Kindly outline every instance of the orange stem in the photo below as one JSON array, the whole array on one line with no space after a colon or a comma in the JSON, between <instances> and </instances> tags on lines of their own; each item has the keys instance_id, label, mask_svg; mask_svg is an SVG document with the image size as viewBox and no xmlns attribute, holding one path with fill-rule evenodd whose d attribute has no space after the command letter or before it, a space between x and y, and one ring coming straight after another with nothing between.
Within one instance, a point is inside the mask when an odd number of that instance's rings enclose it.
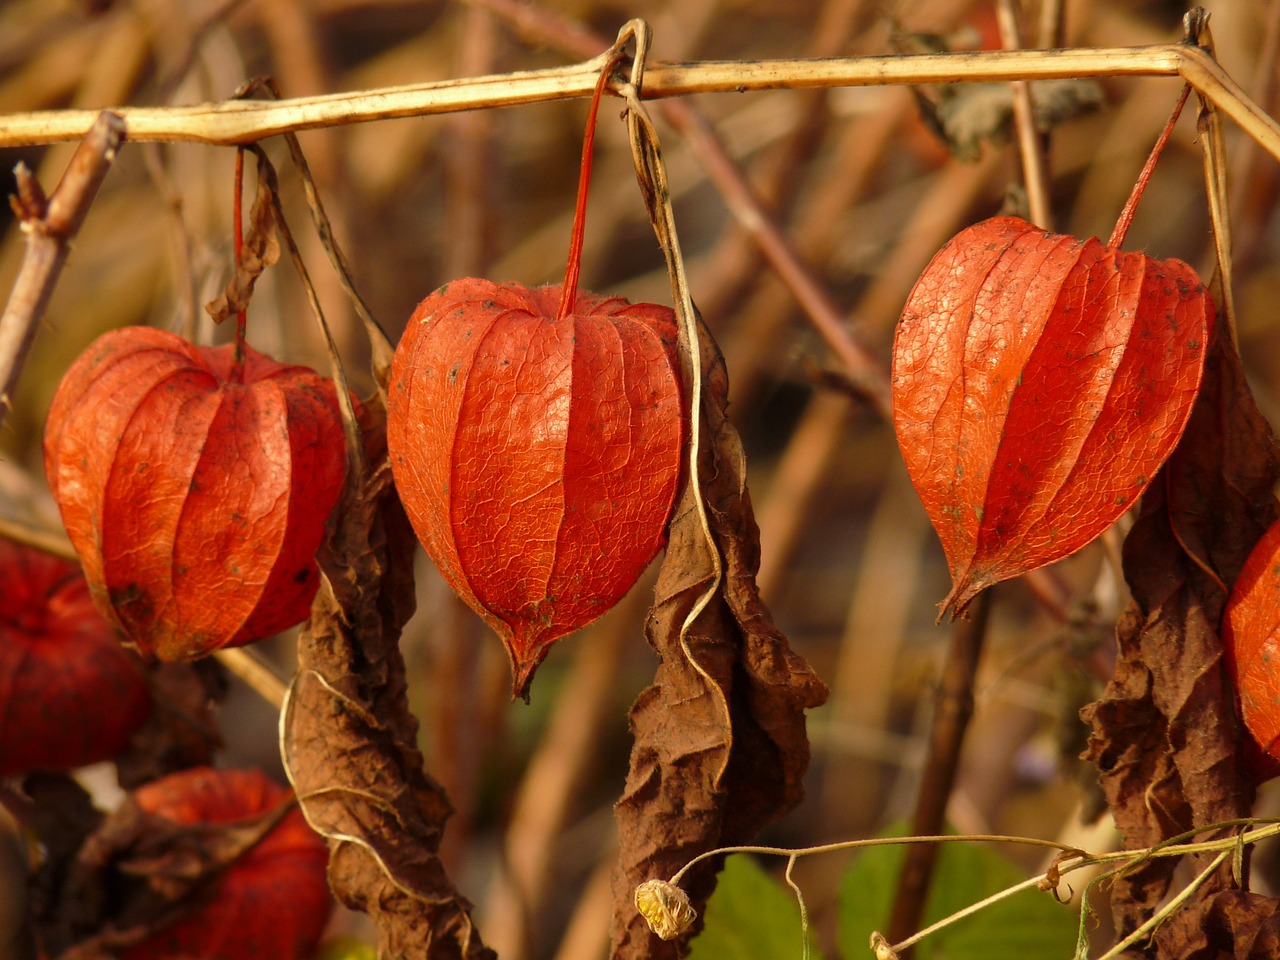
<instances>
[{"instance_id":1,"label":"orange stem","mask_svg":"<svg viewBox=\"0 0 1280 960\"><path fill-rule=\"evenodd\" d=\"M557 319L562 319L572 313L577 294L585 229L586 208L590 182L593 149L599 104L610 75L620 56L616 56L608 61L602 69L593 93L584 135L582 156L576 206L567 265Z\"/></svg>"},{"instance_id":2,"label":"orange stem","mask_svg":"<svg viewBox=\"0 0 1280 960\"><path fill-rule=\"evenodd\" d=\"M1135 213L1137 205L1143 194L1156 164L1172 133L1173 128L1185 104L1191 89L1190 85L1184 85L1181 95L1171 115L1150 154L1119 217L1108 243L1109 248L1116 249L1122 246Z\"/></svg>"}]
</instances>

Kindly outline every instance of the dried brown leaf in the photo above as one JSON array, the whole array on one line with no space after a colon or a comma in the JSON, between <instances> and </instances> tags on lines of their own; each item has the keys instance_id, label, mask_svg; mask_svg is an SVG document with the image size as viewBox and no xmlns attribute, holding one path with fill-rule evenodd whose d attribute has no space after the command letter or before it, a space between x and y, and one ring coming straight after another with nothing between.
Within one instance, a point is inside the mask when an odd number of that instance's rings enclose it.
<instances>
[{"instance_id":1,"label":"dried brown leaf","mask_svg":"<svg viewBox=\"0 0 1280 960\"><path fill-rule=\"evenodd\" d=\"M255 198L250 211L248 229L232 276L228 281L225 292L206 305L206 310L217 324L247 309L258 277L279 260L281 251L272 196L272 184L274 176L264 155L258 155L258 180Z\"/></svg>"},{"instance_id":2,"label":"dried brown leaf","mask_svg":"<svg viewBox=\"0 0 1280 960\"><path fill-rule=\"evenodd\" d=\"M1013 94L1011 85L1004 83L974 83L942 88L936 105L922 98L921 110L932 110L936 117L930 123L957 159L971 163L979 160L984 143L1001 144L1008 139L1013 116ZM1042 132L1098 109L1105 100L1101 85L1093 79L1061 79L1031 82L1035 128Z\"/></svg>"},{"instance_id":3,"label":"dried brown leaf","mask_svg":"<svg viewBox=\"0 0 1280 960\"><path fill-rule=\"evenodd\" d=\"M1249 392L1237 354L1223 331L1217 331L1207 357L1203 386L1182 441L1143 499L1140 514L1124 545L1124 568L1133 599L1117 625L1118 659L1113 677L1102 698L1082 711L1092 730L1085 757L1095 763L1116 823L1130 848L1151 845L1190 828L1250 815L1254 794L1254 771L1247 759L1253 746L1239 723L1218 629L1229 586L1252 547L1279 512L1272 490L1280 472L1276 441ZM1113 888L1112 903L1122 934L1144 921L1168 891L1176 860L1163 857L1123 877ZM1226 870L1204 889L1211 895L1231 881Z\"/></svg>"},{"instance_id":4,"label":"dried brown leaf","mask_svg":"<svg viewBox=\"0 0 1280 960\"><path fill-rule=\"evenodd\" d=\"M24 778L23 789L27 802L24 806L24 817L41 844L43 855L31 886L31 905L43 949L47 954L56 956L76 942L92 934L100 920L88 901L76 891L68 891L77 854L85 841L102 823L105 815L95 808L87 791L67 773L36 773Z\"/></svg>"},{"instance_id":5,"label":"dried brown leaf","mask_svg":"<svg viewBox=\"0 0 1280 960\"><path fill-rule=\"evenodd\" d=\"M806 661L792 650L759 597L754 577L759 564L758 535L746 486L744 457L738 435L726 418L727 377L719 350L700 326L704 362L703 441L699 469L711 529L723 561L724 576L717 593L686 633L692 665L681 644L681 626L715 576L687 477L679 496L645 634L661 658L654 684L641 693L630 714L635 741L625 791L616 806L621 854L615 878L615 907L612 932L614 958L676 957L680 941L666 943L653 934L634 906L633 891L644 880L669 878L692 857L719 846L745 843L800 802L809 755L803 710L822 704L828 692ZM714 867L693 871L683 885L699 909L715 886Z\"/></svg>"},{"instance_id":6,"label":"dried brown leaf","mask_svg":"<svg viewBox=\"0 0 1280 960\"><path fill-rule=\"evenodd\" d=\"M1280 900L1236 889L1225 889L1212 897L1202 899L1180 910L1161 925L1155 936L1158 955L1186 960L1268 960L1280 956Z\"/></svg>"},{"instance_id":7,"label":"dried brown leaf","mask_svg":"<svg viewBox=\"0 0 1280 960\"><path fill-rule=\"evenodd\" d=\"M417 723L407 704L405 667L397 645L402 627L414 611L413 557L416 541L393 487L382 440L385 435L383 408L372 400L362 408L369 466L349 462L347 485L335 513L335 530L329 550L319 558L324 577L311 616L300 637L298 673L287 706L283 731L286 765L308 821L331 842L330 882L336 896L349 907L368 913L378 924L379 955L400 958L492 958L472 924L469 904L457 891L437 856L445 823L452 810L442 788L426 774L417 744Z\"/></svg>"},{"instance_id":8,"label":"dried brown leaf","mask_svg":"<svg viewBox=\"0 0 1280 960\"><path fill-rule=\"evenodd\" d=\"M95 960L142 941L177 921L207 901L224 871L266 836L293 806L286 803L257 818L229 823L187 825L143 812L131 798L87 836L70 868L58 907L75 911L75 926L58 932L71 936L75 944L55 955L61 960ZM57 944L45 943L51 951Z\"/></svg>"},{"instance_id":9,"label":"dried brown leaf","mask_svg":"<svg viewBox=\"0 0 1280 960\"><path fill-rule=\"evenodd\" d=\"M147 672L154 708L149 718L133 736L125 752L116 759L118 781L127 791L177 770L212 764L215 753L223 744L214 709L227 692L227 679L223 669L214 659L190 663L164 663L155 665Z\"/></svg>"}]
</instances>

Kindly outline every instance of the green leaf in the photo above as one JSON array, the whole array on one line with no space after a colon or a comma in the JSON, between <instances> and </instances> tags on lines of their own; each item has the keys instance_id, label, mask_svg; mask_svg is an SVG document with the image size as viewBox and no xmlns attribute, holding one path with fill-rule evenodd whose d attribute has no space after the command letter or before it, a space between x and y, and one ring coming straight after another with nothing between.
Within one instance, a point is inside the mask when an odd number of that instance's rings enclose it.
<instances>
[{"instance_id":1,"label":"green leaf","mask_svg":"<svg viewBox=\"0 0 1280 960\"><path fill-rule=\"evenodd\" d=\"M802 936L799 908L793 893L763 870L751 857L733 854L727 858L713 894L706 907L704 929L692 942L688 960L797 960L802 953ZM821 960L821 955L814 948L809 955L815 960Z\"/></svg>"},{"instance_id":2,"label":"green leaf","mask_svg":"<svg viewBox=\"0 0 1280 960\"><path fill-rule=\"evenodd\" d=\"M924 938L914 949L914 960L1026 960L1030 957L1070 955L1076 941L1079 915L1074 908L1057 903L1050 894L1030 888ZM870 957L869 938L873 930L885 931L904 854L903 846L891 845L864 849L851 864L841 881L839 909L839 939L845 960ZM922 923L922 928L1028 878L1026 874L985 845L966 842L942 843Z\"/></svg>"}]
</instances>

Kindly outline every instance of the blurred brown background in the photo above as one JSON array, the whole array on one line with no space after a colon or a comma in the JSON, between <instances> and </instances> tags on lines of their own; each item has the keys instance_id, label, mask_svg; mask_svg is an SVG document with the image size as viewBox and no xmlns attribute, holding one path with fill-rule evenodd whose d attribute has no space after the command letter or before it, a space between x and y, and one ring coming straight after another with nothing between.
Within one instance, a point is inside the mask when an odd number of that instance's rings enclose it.
<instances>
[{"instance_id":1,"label":"blurred brown background","mask_svg":"<svg viewBox=\"0 0 1280 960\"><path fill-rule=\"evenodd\" d=\"M946 631L933 621L948 584L939 548L903 472L890 427L856 397L804 311L736 221L701 157L659 116L694 295L729 360L733 414L746 442L764 555L761 585L780 625L833 688L830 703L810 716L814 755L805 805L770 833L772 842L810 844L868 835L911 809ZM604 0L546 0L519 29L481 0L5 0L0 6L0 115L57 108L181 104L224 99L246 78L270 73L288 97L549 66L577 59L565 17L609 40L634 15L651 21L658 60L739 59L892 53L905 34L931 34L957 50L998 43L989 4L959 0ZM483 936L507 958L599 956L607 920L612 811L627 765L626 709L655 666L641 633L648 581L599 623L558 645L537 676L531 706L510 703L503 651L420 559L420 610L404 639L429 766L457 805L445 851L457 882L476 901ZM927 129L907 88L813 91L691 97L841 315L887 368L894 322L913 280L939 246L961 227L1019 202L1017 153L1008 145L985 146L977 162L959 163ZM303 134L302 141L363 295L393 338L421 297L449 278L471 274L535 285L562 277L586 104L573 102L350 126ZM0 514L54 526L40 461L41 423L62 372L91 339L108 329L141 322L225 340L201 311L230 273L232 149L128 144L122 152L79 237L0 436ZM1123 591L1098 544L1051 571L1047 599L1014 582L998 591L974 718L949 816L957 830L1076 838L1083 812L1097 809L1090 775L1074 761L1084 732L1075 714L1109 672L1109 631ZM1101 79L1101 108L1056 128L1048 142L1055 229L1105 238L1179 90L1176 79ZM1274 414L1280 382L1280 237L1276 163L1229 127L1242 351L1265 410ZM602 109L582 281L584 287L667 303L670 291L612 103ZM1127 246L1190 261L1207 279L1213 265L1192 109L1153 177ZM1280 2L1224 0L1208 4L1220 62L1274 114ZM249 341L277 357L324 368L317 334L295 275L285 262L262 279L249 316ZM1177 41L1184 3L1066 1L1065 43L1111 47ZM356 381L368 385L362 339L311 229L283 144L271 141L292 223ZM277 766L273 712L239 686L223 710L231 762ZM808 860L799 872L822 936L843 856ZM21 159L52 189L72 147L0 150L5 177ZM9 221L0 248L0 290L12 286L24 240ZM1023 44L1035 46L1042 11L1033 1L1022 10ZM268 646L287 671L291 639Z\"/></svg>"}]
</instances>

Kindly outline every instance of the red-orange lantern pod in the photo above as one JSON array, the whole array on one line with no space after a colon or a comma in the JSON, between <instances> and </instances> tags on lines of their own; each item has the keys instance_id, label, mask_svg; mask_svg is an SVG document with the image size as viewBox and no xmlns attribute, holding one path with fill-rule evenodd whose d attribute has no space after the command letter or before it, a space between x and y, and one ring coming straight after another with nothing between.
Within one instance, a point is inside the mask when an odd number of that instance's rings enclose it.
<instances>
[{"instance_id":1,"label":"red-orange lantern pod","mask_svg":"<svg viewBox=\"0 0 1280 960\"><path fill-rule=\"evenodd\" d=\"M395 352L389 395L388 446L396 485L416 533L450 585L503 638L513 666L515 691L522 694L550 644L605 613L628 590L662 545L680 471L683 432L674 316L669 308L579 292L570 311L559 315L562 287L529 288L467 278L444 286L418 305Z\"/></svg>"},{"instance_id":2,"label":"red-orange lantern pod","mask_svg":"<svg viewBox=\"0 0 1280 960\"><path fill-rule=\"evenodd\" d=\"M245 345L239 362L233 346L200 348L173 334L151 328L129 327L103 335L72 365L55 395L46 427L44 466L98 607L142 654L162 660L194 659L223 647L246 644L304 620L319 583L315 555L344 479L345 445L334 385L308 368L281 364Z\"/></svg>"},{"instance_id":3,"label":"red-orange lantern pod","mask_svg":"<svg viewBox=\"0 0 1280 960\"><path fill-rule=\"evenodd\" d=\"M1244 724L1262 751L1271 759L1254 765L1268 778L1277 774L1276 761L1280 761L1280 522L1269 528L1247 558L1234 584L1224 613L1220 631Z\"/></svg>"},{"instance_id":4,"label":"red-orange lantern pod","mask_svg":"<svg viewBox=\"0 0 1280 960\"><path fill-rule=\"evenodd\" d=\"M663 544L681 470L684 430L675 315L670 308L581 292L578 285L596 116L612 63L598 79L585 133L577 205L564 284L534 288L473 278L450 282L420 302L395 351L388 397L388 448L396 487L417 535L449 584L501 636L512 663L514 694L527 696L530 679L552 642L599 617L624 595Z\"/></svg>"},{"instance_id":5,"label":"red-orange lantern pod","mask_svg":"<svg viewBox=\"0 0 1280 960\"><path fill-rule=\"evenodd\" d=\"M0 777L38 770L65 770L109 759L121 752L152 710L144 665L119 645L113 629L93 606L85 579L73 564L0 538Z\"/></svg>"},{"instance_id":6,"label":"red-orange lantern pod","mask_svg":"<svg viewBox=\"0 0 1280 960\"><path fill-rule=\"evenodd\" d=\"M960 231L931 261L910 293L896 332L893 357L894 424L908 473L942 542L954 584L942 610L957 613L988 586L1062 559L1088 544L1127 511L1150 483L1181 437L1200 386L1214 303L1192 268L1178 260L1158 260L1097 241L1050 233L1015 217L996 217Z\"/></svg>"},{"instance_id":7,"label":"red-orange lantern pod","mask_svg":"<svg viewBox=\"0 0 1280 960\"><path fill-rule=\"evenodd\" d=\"M127 952L127 960L166 960L180 956L194 960L303 960L312 956L329 916L331 904L326 877L328 850L324 840L310 828L296 807L286 813L264 838L231 864L217 881L211 898L191 914L153 935ZM137 789L131 796L143 812L185 825L234 823L262 816L291 801L291 793L256 770L221 770L199 767L172 774Z\"/></svg>"}]
</instances>

